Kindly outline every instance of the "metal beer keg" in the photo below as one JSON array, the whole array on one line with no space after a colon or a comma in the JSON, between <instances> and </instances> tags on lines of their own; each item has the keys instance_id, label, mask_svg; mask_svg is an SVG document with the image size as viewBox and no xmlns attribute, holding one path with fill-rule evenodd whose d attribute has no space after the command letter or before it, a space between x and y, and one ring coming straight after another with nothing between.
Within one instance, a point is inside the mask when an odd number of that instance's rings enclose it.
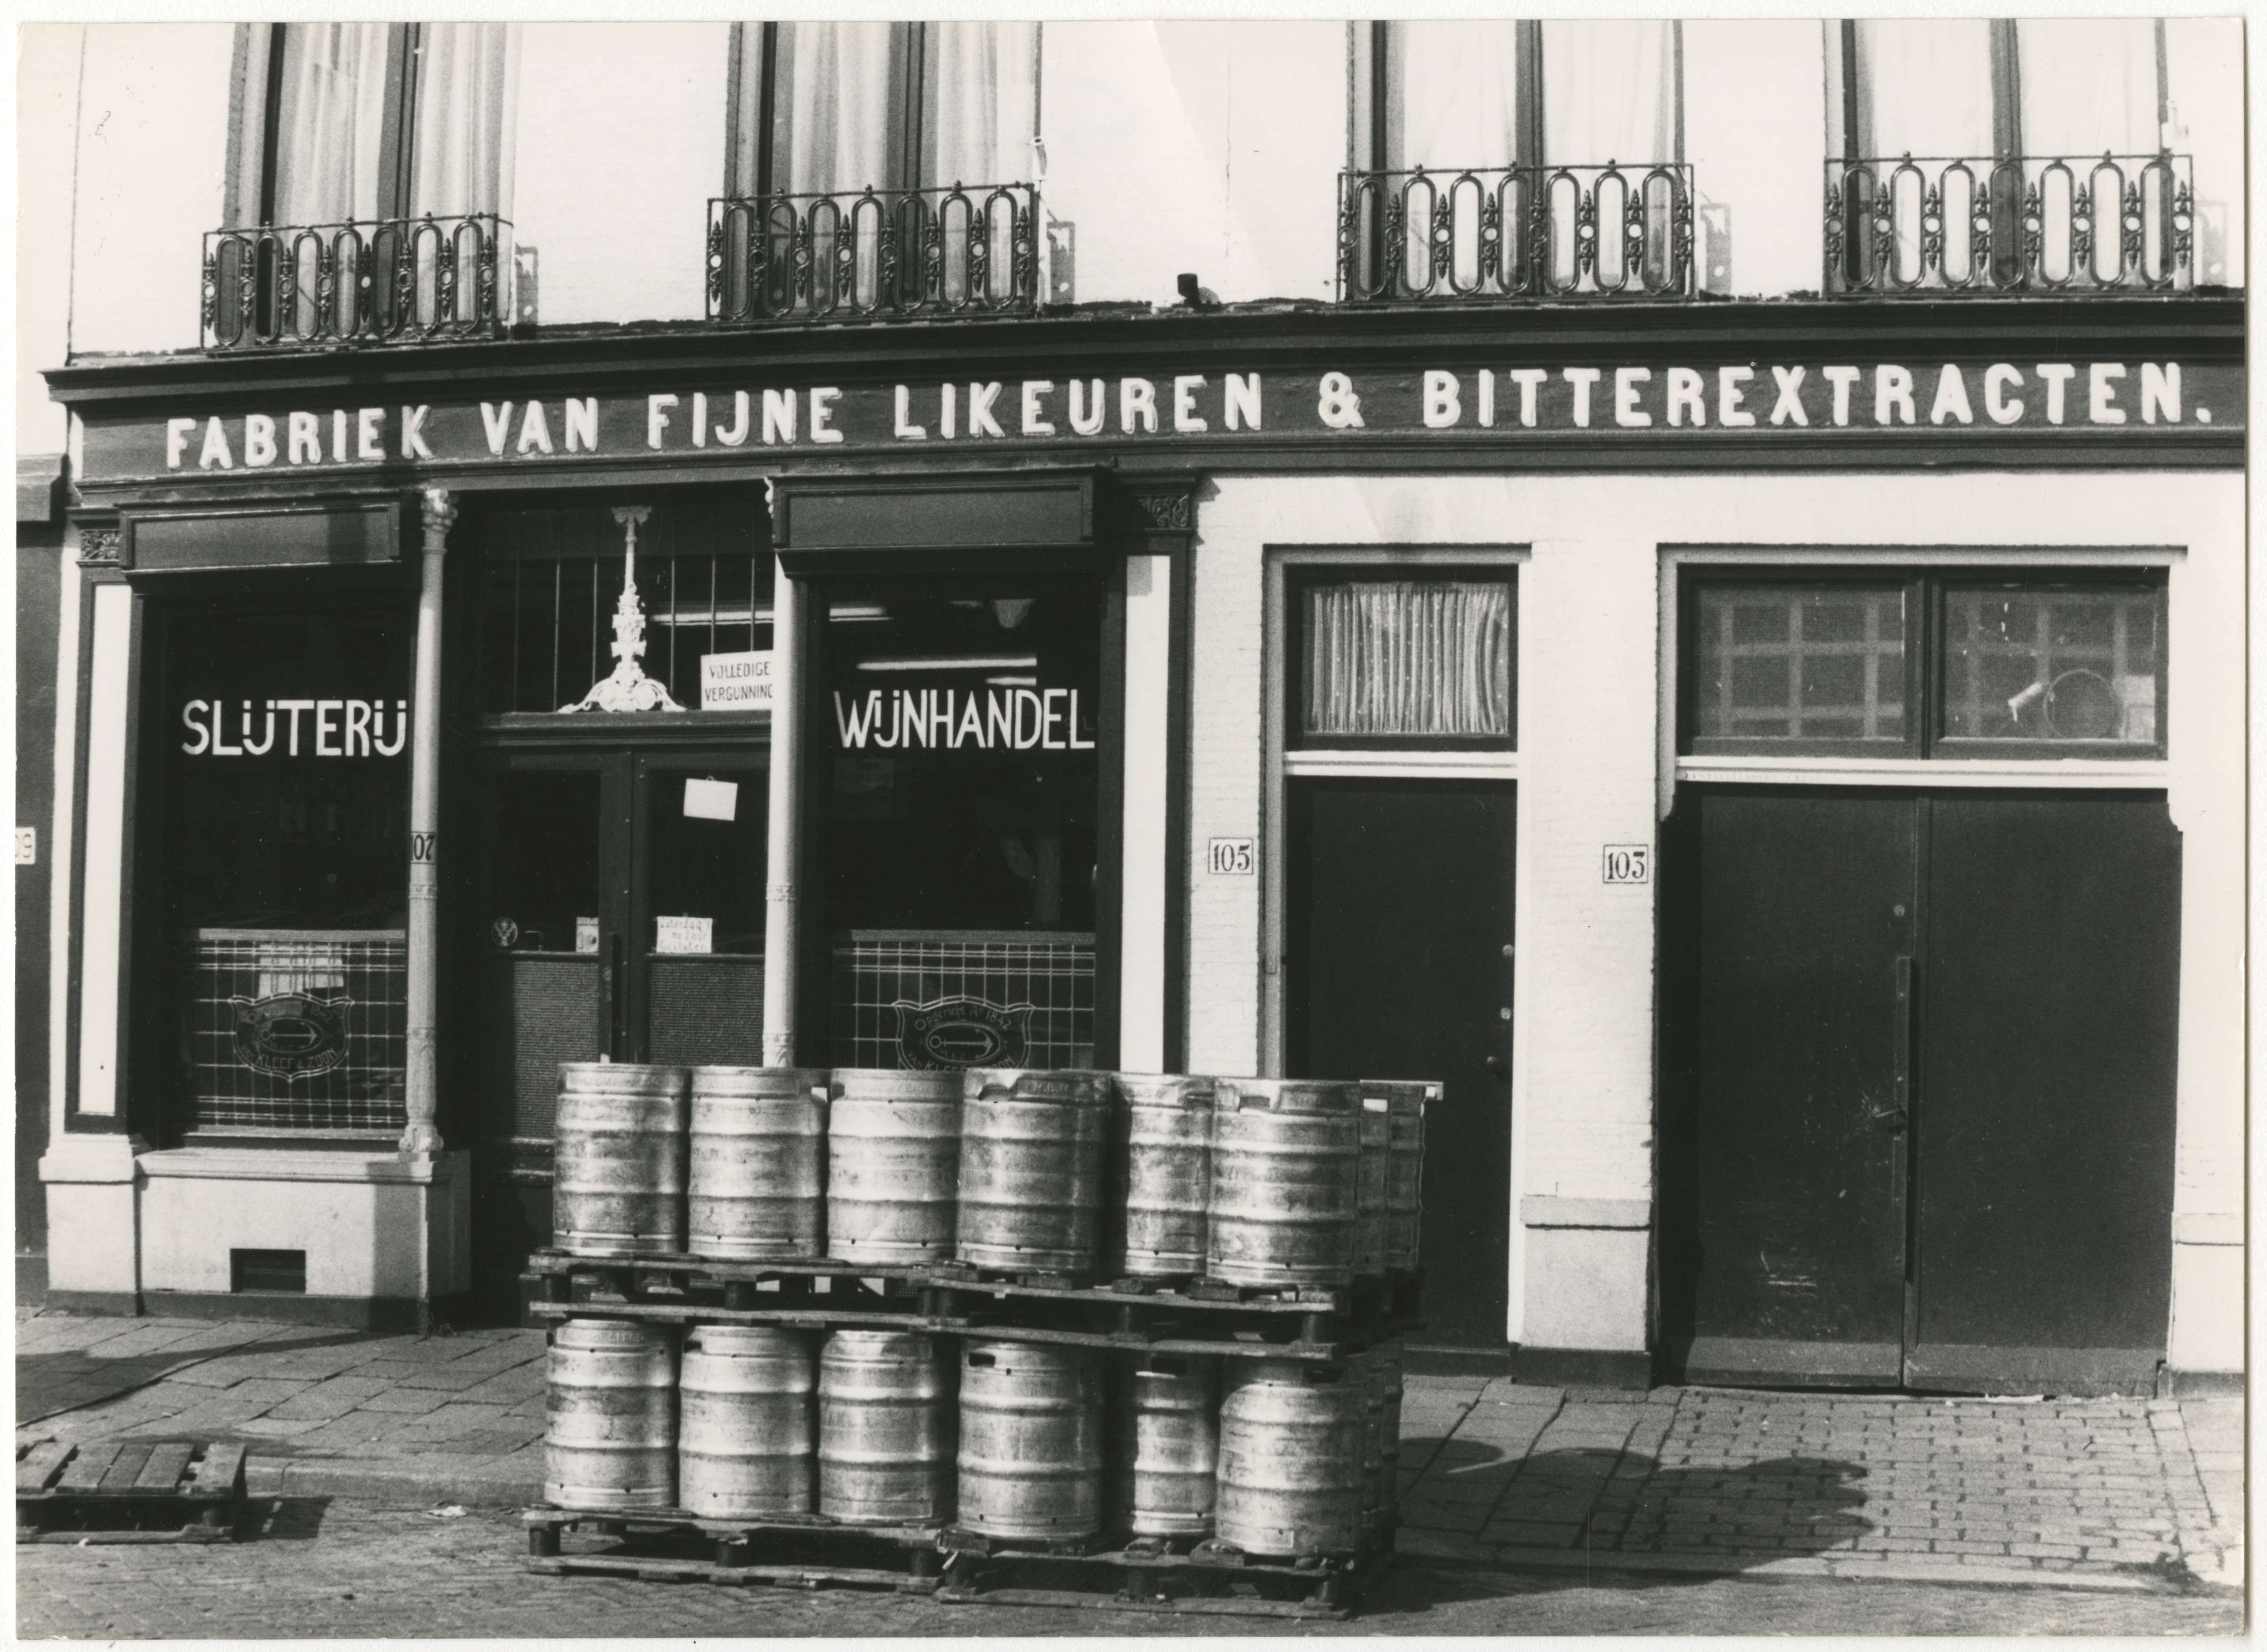
<instances>
[{"instance_id":1,"label":"metal beer keg","mask_svg":"<svg viewBox=\"0 0 2267 1652\"><path fill-rule=\"evenodd\" d=\"M815 1260L823 1254L826 1117L831 1083L826 1070L704 1066L692 1072L687 1187L687 1248L694 1255L723 1261Z\"/></svg>"},{"instance_id":2,"label":"metal beer keg","mask_svg":"<svg viewBox=\"0 0 2267 1652\"><path fill-rule=\"evenodd\" d=\"M1123 1192L1112 1220L1122 1223L1120 1243L1111 1246L1111 1265L1130 1276L1173 1278L1200 1275L1205 1268L1214 1095L1212 1079L1188 1076L1119 1073L1116 1076L1122 1103L1116 1115L1113 1186Z\"/></svg>"},{"instance_id":3,"label":"metal beer keg","mask_svg":"<svg viewBox=\"0 0 2267 1652\"><path fill-rule=\"evenodd\" d=\"M935 1341L922 1334L841 1329L828 1338L821 1352L818 1371L818 1513L848 1524L921 1525L950 1517L952 1502L951 1359Z\"/></svg>"},{"instance_id":4,"label":"metal beer keg","mask_svg":"<svg viewBox=\"0 0 2267 1652\"><path fill-rule=\"evenodd\" d=\"M812 1333L769 1326L708 1326L694 1327L686 1336L679 1368L678 1468L680 1507L695 1515L723 1519L810 1514L815 1507L815 1361Z\"/></svg>"},{"instance_id":5,"label":"metal beer keg","mask_svg":"<svg viewBox=\"0 0 2267 1652\"><path fill-rule=\"evenodd\" d=\"M1104 1367L1099 1349L999 1341L965 1344L961 1362L957 1524L982 1535L1014 1539L1075 1538L1093 1535L1101 1530L1104 1451Z\"/></svg>"},{"instance_id":6,"label":"metal beer keg","mask_svg":"<svg viewBox=\"0 0 2267 1652\"><path fill-rule=\"evenodd\" d=\"M1111 1438L1112 1509L1116 1522L1134 1535L1162 1536L1207 1533L1213 1527L1218 1446L1218 1361L1211 1356L1139 1354L1121 1356Z\"/></svg>"},{"instance_id":7,"label":"metal beer keg","mask_svg":"<svg viewBox=\"0 0 2267 1652\"><path fill-rule=\"evenodd\" d=\"M618 1257L681 1254L685 1240L688 1071L680 1067L605 1063L564 1063L559 1065L561 1089L556 1113L554 1200L554 1244L576 1255Z\"/></svg>"},{"instance_id":8,"label":"metal beer keg","mask_svg":"<svg viewBox=\"0 0 2267 1652\"><path fill-rule=\"evenodd\" d=\"M837 1068L833 1076L840 1088L830 1109L828 1137L827 1256L882 1265L917 1265L948 1260L953 1247L962 1086L961 1073Z\"/></svg>"},{"instance_id":9,"label":"metal beer keg","mask_svg":"<svg viewBox=\"0 0 2267 1652\"><path fill-rule=\"evenodd\" d=\"M1361 1276L1376 1276L1385 1273L1389 1223L1390 1139L1390 1104L1385 1097L1364 1093L1360 1099L1357 1204L1354 1235L1354 1272Z\"/></svg>"},{"instance_id":10,"label":"metal beer keg","mask_svg":"<svg viewBox=\"0 0 2267 1652\"><path fill-rule=\"evenodd\" d=\"M1221 1408L1216 1524L1217 1539L1251 1553L1273 1556L1352 1553L1361 1544L1365 1493L1363 1466L1367 1389L1361 1378L1345 1368L1263 1360L1230 1389Z\"/></svg>"},{"instance_id":11,"label":"metal beer keg","mask_svg":"<svg viewBox=\"0 0 2267 1652\"><path fill-rule=\"evenodd\" d=\"M1109 1076L1102 1072L971 1070L965 1076L957 1180L957 1256L964 1263L987 1268L1084 1274L1093 1272L1098 1260L1104 1162L1113 1093Z\"/></svg>"},{"instance_id":12,"label":"metal beer keg","mask_svg":"<svg viewBox=\"0 0 2267 1652\"><path fill-rule=\"evenodd\" d=\"M676 1494L677 1361L671 1334L660 1327L604 1319L568 1319L551 1331L548 1350L545 1499L561 1508L603 1511L671 1508Z\"/></svg>"},{"instance_id":13,"label":"metal beer keg","mask_svg":"<svg viewBox=\"0 0 2267 1652\"><path fill-rule=\"evenodd\" d=\"M1434 1081L1366 1079L1361 1082L1364 1096L1383 1096L1388 1103L1390 1139L1388 1173L1385 1266L1390 1272L1411 1272L1419 1267L1425 1113L1427 1106L1440 1101L1443 1085Z\"/></svg>"},{"instance_id":14,"label":"metal beer keg","mask_svg":"<svg viewBox=\"0 0 2267 1652\"><path fill-rule=\"evenodd\" d=\"M1219 1079L1212 1151L1207 1274L1214 1279L1247 1286L1346 1284L1353 1276L1359 1188L1359 1093L1354 1085L1330 1080Z\"/></svg>"}]
</instances>

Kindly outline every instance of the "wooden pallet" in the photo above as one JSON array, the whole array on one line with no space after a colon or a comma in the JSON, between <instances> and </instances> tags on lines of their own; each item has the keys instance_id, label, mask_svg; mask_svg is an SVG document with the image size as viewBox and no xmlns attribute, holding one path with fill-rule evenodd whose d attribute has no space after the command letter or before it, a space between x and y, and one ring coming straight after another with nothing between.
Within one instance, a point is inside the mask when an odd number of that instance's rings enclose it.
<instances>
[{"instance_id":1,"label":"wooden pallet","mask_svg":"<svg viewBox=\"0 0 2267 1652\"><path fill-rule=\"evenodd\" d=\"M631 1575L646 1581L703 1582L722 1585L759 1584L815 1590L831 1584L930 1595L939 1587L943 1561L935 1526L857 1526L813 1517L754 1520L716 1520L675 1509L602 1514L544 1506L526 1508L521 1516L529 1535L528 1570L549 1575ZM569 1533L611 1541L609 1549L567 1548Z\"/></svg>"},{"instance_id":2,"label":"wooden pallet","mask_svg":"<svg viewBox=\"0 0 2267 1652\"><path fill-rule=\"evenodd\" d=\"M530 1308L539 1318L613 1317L658 1322L748 1323L814 1328L863 1327L1131 1351L1329 1361L1417 1328L1418 1276L1363 1281L1351 1288L1254 1289L1144 1282L1082 1285L1036 1277L1008 1278L986 1270L931 1267L870 1270L867 1265L836 1261L722 1262L683 1255L613 1262L549 1250L531 1257L527 1276L545 1295Z\"/></svg>"},{"instance_id":3,"label":"wooden pallet","mask_svg":"<svg viewBox=\"0 0 2267 1652\"><path fill-rule=\"evenodd\" d=\"M244 1446L183 1442L90 1444L49 1441L18 1448L17 1460L18 1542L22 1543L121 1544L233 1541L245 1502Z\"/></svg>"},{"instance_id":4,"label":"wooden pallet","mask_svg":"<svg viewBox=\"0 0 2267 1652\"><path fill-rule=\"evenodd\" d=\"M1351 1617L1363 1588L1390 1559L1390 1550L1380 1546L1350 1557L1321 1557L1295 1561L1258 1559L1210 1541L1193 1544L1130 1544L1123 1548L1075 1556L999 1548L986 1555L963 1550L948 1555L940 1603L1023 1605L1163 1613L1341 1619Z\"/></svg>"}]
</instances>

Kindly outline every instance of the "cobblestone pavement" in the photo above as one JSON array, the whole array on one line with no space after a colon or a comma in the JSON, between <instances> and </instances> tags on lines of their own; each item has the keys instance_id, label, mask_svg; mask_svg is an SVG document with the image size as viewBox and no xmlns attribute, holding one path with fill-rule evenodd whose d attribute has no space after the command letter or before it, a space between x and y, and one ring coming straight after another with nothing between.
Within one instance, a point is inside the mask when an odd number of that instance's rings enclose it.
<instances>
[{"instance_id":1,"label":"cobblestone pavement","mask_svg":"<svg viewBox=\"0 0 2267 1652\"><path fill-rule=\"evenodd\" d=\"M1401 1548L1409 1557L1509 1569L2043 1583L2115 1590L2241 1583L2241 1400L2049 1400L2029 1402L1693 1389L1630 1393L1519 1386L1501 1378L1411 1378L1403 1410ZM482 1329L424 1338L235 1323L38 1316L18 1319L18 1441L197 1438L245 1442L254 1494L510 1505L539 1495L544 1399L541 1332Z\"/></svg>"},{"instance_id":2,"label":"cobblestone pavement","mask_svg":"<svg viewBox=\"0 0 2267 1652\"><path fill-rule=\"evenodd\" d=\"M246 1444L255 1491L368 1492L392 1483L435 1494L516 1502L532 1497L539 1480L545 1397L543 1333L525 1330L471 1330L429 1337L186 1320L103 1319L44 1315L18 1321L18 1439L197 1438ZM93 1403L67 1400L77 1392L94 1394ZM82 1407L60 1411L59 1400Z\"/></svg>"},{"instance_id":3,"label":"cobblestone pavement","mask_svg":"<svg viewBox=\"0 0 2267 1652\"><path fill-rule=\"evenodd\" d=\"M1646 1396L1523 1388L1499 1380L1435 1378L1414 1385L1405 1403L1402 1453L1404 1547L1406 1552L1493 1563L1676 1566L1856 1576L1983 1576L2106 1585L2184 1574L2219 1584L2241 1582L2241 1400L2117 1399L2015 1400L1662 1389Z\"/></svg>"},{"instance_id":4,"label":"cobblestone pavement","mask_svg":"<svg viewBox=\"0 0 2267 1652\"><path fill-rule=\"evenodd\" d=\"M452 1520L339 1500L289 1499L258 1540L201 1547L30 1546L18 1549L18 1630L24 1639L426 1636L456 1637L766 1635L1310 1634L2235 1634L2243 1626L2241 1597L2227 1589L2158 1593L1795 1578L1775 1582L1563 1573L1520 1575L1458 1568L1398 1567L1380 1579L1361 1618L1349 1624L992 1606L956 1606L852 1590L817 1593L532 1575L521 1568L522 1531L510 1514L481 1509Z\"/></svg>"}]
</instances>

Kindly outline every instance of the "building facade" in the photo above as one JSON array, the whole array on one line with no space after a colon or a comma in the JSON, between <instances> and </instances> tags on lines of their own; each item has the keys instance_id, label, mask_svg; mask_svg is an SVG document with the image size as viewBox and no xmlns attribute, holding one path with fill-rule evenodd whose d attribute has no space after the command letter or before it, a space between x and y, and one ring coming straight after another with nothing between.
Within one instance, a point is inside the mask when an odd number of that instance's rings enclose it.
<instances>
[{"instance_id":1,"label":"building facade","mask_svg":"<svg viewBox=\"0 0 2267 1652\"><path fill-rule=\"evenodd\" d=\"M68 502L55 634L46 1218L50 1291L77 1305L379 1319L513 1306L522 1258L547 1238L559 1061L1040 1066L1431 1079L1424 1242L1433 1356L1554 1377L2089 1392L2221 1377L2241 1369L2244 395L2240 25L2201 22L1591 24L314 25L52 29L36 49L72 73L69 335L44 384L68 414Z\"/></svg>"}]
</instances>

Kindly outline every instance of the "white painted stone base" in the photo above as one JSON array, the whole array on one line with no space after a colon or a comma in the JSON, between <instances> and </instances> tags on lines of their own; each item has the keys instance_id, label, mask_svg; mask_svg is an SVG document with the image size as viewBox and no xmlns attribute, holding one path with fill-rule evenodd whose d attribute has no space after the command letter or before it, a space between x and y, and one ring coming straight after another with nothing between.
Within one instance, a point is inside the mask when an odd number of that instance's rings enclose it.
<instances>
[{"instance_id":1,"label":"white painted stone base","mask_svg":"<svg viewBox=\"0 0 2267 1652\"><path fill-rule=\"evenodd\" d=\"M97 1293L130 1297L139 1288L137 1230L137 1151L143 1144L127 1134L58 1134L40 1162L40 1176L46 1188L48 1234L48 1289L52 1291Z\"/></svg>"},{"instance_id":2,"label":"white painted stone base","mask_svg":"<svg viewBox=\"0 0 2267 1652\"><path fill-rule=\"evenodd\" d=\"M1644 1199L1597 1199L1528 1195L1521 1202L1524 1230L1525 1311L1522 1344L1537 1348L1638 1352L1647 1349L1650 1207Z\"/></svg>"},{"instance_id":3,"label":"white painted stone base","mask_svg":"<svg viewBox=\"0 0 2267 1652\"><path fill-rule=\"evenodd\" d=\"M2245 1367L2245 1288L2242 1222L2241 1217L2184 1215L2175 1217L2173 1253L2171 1323L2167 1363L2181 1372L2241 1372Z\"/></svg>"},{"instance_id":4,"label":"white painted stone base","mask_svg":"<svg viewBox=\"0 0 2267 1652\"><path fill-rule=\"evenodd\" d=\"M143 1153L138 1160L145 1180L141 1212L142 1286L158 1312L159 1292L227 1293L231 1288L231 1251L237 1248L305 1251L308 1297L430 1300L469 1286L469 1163L461 1151L409 1162L391 1152L185 1148Z\"/></svg>"}]
</instances>

